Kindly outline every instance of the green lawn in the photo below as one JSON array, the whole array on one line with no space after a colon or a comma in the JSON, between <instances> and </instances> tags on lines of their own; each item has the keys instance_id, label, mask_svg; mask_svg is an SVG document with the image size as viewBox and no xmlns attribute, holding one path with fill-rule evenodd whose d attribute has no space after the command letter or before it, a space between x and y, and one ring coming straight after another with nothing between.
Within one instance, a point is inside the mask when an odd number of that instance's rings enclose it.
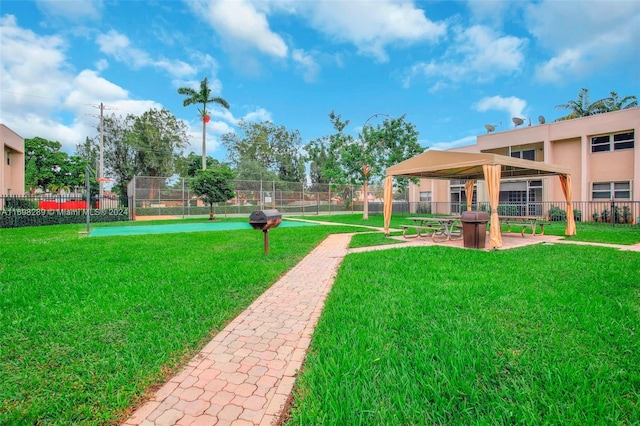
<instances>
[{"instance_id":1,"label":"green lawn","mask_svg":"<svg viewBox=\"0 0 640 426\"><path fill-rule=\"evenodd\" d=\"M577 236L567 237L568 240L616 244L631 245L640 243L640 226L620 225L613 227L609 224L585 222L576 222ZM346 215L316 216L305 216L304 219L311 220L369 226L382 228L384 224L382 214L370 215L368 220L362 220L362 214L348 214ZM562 222L552 222L544 225L545 235L551 235L564 236L566 223ZM406 218L416 215L402 214L394 214L391 218L390 228L394 228L399 229L402 224L414 224ZM511 227L512 232L519 232L521 227L515 225ZM503 232L508 228L504 227ZM383 236L378 238L382 240ZM358 236L359 239L364 237ZM527 233L531 232L527 229ZM378 244L382 244L379 240Z\"/></svg>"},{"instance_id":2,"label":"green lawn","mask_svg":"<svg viewBox=\"0 0 640 426\"><path fill-rule=\"evenodd\" d=\"M506 251L491 252L464 250L439 246L352 254L345 259L314 334L309 354L296 385L294 406L288 424L312 425L553 424L600 424L625 425L640 424L640 254L606 248L559 245L538 245Z\"/></svg>"},{"instance_id":3,"label":"green lawn","mask_svg":"<svg viewBox=\"0 0 640 426\"><path fill-rule=\"evenodd\" d=\"M0 424L107 424L117 422L144 396L151 386L162 383L230 321L331 232L354 231L340 227L279 228L270 232L270 254L263 255L263 233L254 230L90 238L78 235L84 225L65 225L34 228L0 229Z\"/></svg>"},{"instance_id":4,"label":"green lawn","mask_svg":"<svg viewBox=\"0 0 640 426\"><path fill-rule=\"evenodd\" d=\"M437 247L416 248L351 255L346 258L314 339L313 348L298 389L298 399L292 424L356 424L473 423L475 416L490 424L494 415L508 423L572 423L639 423L639 375L640 255L603 248L541 245L524 249L493 253ZM90 238L78 235L85 225L67 225L34 228L0 229L0 424L113 424L126 418L134 406L154 387L170 377L222 328L331 232L367 231L347 226L279 228L270 232L270 254L264 256L262 233L253 230ZM381 233L356 235L359 246L389 242ZM360 214L331 220L363 224ZM381 214L363 223L382 227ZM146 225L150 222L91 225L97 226ZM638 229L615 229L637 236ZM407 218L393 217L398 224Z\"/></svg>"}]
</instances>

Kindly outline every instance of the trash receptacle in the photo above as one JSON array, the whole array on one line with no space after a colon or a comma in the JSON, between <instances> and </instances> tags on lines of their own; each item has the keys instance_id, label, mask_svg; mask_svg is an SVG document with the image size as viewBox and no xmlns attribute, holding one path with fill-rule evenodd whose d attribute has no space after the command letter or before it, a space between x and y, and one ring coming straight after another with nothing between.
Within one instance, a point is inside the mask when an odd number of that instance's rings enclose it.
<instances>
[{"instance_id":1,"label":"trash receptacle","mask_svg":"<svg viewBox=\"0 0 640 426\"><path fill-rule=\"evenodd\" d=\"M489 216L486 212L478 211L466 211L461 214L461 219L463 230L463 242L465 248L485 248L486 225L489 220Z\"/></svg>"}]
</instances>

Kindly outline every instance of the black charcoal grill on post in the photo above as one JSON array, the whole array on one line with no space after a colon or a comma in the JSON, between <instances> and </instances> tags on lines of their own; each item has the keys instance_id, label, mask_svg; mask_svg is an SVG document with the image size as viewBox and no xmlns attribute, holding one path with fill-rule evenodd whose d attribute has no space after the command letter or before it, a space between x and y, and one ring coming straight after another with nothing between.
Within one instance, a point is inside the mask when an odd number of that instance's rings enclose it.
<instances>
[{"instance_id":1,"label":"black charcoal grill on post","mask_svg":"<svg viewBox=\"0 0 640 426\"><path fill-rule=\"evenodd\" d=\"M264 234L264 253L268 254L269 247L268 236L268 231L273 228L275 228L282 222L282 214L278 210L273 209L269 210L256 210L250 215L249 222L253 229L258 230L262 230Z\"/></svg>"}]
</instances>

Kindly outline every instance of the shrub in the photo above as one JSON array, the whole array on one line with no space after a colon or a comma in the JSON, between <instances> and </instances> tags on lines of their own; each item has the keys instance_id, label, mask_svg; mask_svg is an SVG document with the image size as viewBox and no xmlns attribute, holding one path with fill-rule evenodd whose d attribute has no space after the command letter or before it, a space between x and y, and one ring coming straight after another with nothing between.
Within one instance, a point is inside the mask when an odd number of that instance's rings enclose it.
<instances>
[{"instance_id":1,"label":"shrub","mask_svg":"<svg viewBox=\"0 0 640 426\"><path fill-rule=\"evenodd\" d=\"M431 204L429 203L419 203L417 207L416 212L418 214L431 214Z\"/></svg>"},{"instance_id":2,"label":"shrub","mask_svg":"<svg viewBox=\"0 0 640 426\"><path fill-rule=\"evenodd\" d=\"M574 218L576 222L581 222L581 210L577 209L575 209L573 210L574 214Z\"/></svg>"},{"instance_id":3,"label":"shrub","mask_svg":"<svg viewBox=\"0 0 640 426\"><path fill-rule=\"evenodd\" d=\"M34 199L30 198L10 197L5 197L5 209L38 209L38 201Z\"/></svg>"},{"instance_id":4,"label":"shrub","mask_svg":"<svg viewBox=\"0 0 640 426\"><path fill-rule=\"evenodd\" d=\"M77 224L86 223L86 215L84 210L63 210L61 211L55 210L21 209L19 210L7 210L0 212L0 228L12 228L34 226L40 226L66 224ZM96 223L126 221L130 220L127 207L122 209L107 209L99 210L95 209L91 210L90 223Z\"/></svg>"},{"instance_id":5,"label":"shrub","mask_svg":"<svg viewBox=\"0 0 640 426\"><path fill-rule=\"evenodd\" d=\"M556 206L551 206L548 213L550 221L566 221L566 211ZM575 209L574 211L574 216L575 214Z\"/></svg>"},{"instance_id":6,"label":"shrub","mask_svg":"<svg viewBox=\"0 0 640 426\"><path fill-rule=\"evenodd\" d=\"M502 216L517 216L518 209L517 206L513 205L499 205L497 210L499 215Z\"/></svg>"},{"instance_id":7,"label":"shrub","mask_svg":"<svg viewBox=\"0 0 640 426\"><path fill-rule=\"evenodd\" d=\"M622 215L623 223L631 223L631 212L629 206L624 206Z\"/></svg>"}]
</instances>

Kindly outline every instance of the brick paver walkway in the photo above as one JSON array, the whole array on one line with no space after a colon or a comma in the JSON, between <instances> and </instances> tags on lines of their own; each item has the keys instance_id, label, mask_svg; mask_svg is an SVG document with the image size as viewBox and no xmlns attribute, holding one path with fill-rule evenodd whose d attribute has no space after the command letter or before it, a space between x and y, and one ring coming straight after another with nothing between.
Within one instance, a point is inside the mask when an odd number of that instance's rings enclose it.
<instances>
[{"instance_id":1,"label":"brick paver walkway","mask_svg":"<svg viewBox=\"0 0 640 426\"><path fill-rule=\"evenodd\" d=\"M144 405L136 411L123 425L271 425L276 423L292 390L296 374L303 362L310 343L312 334L334 280L338 267L347 253L374 250L385 250L410 246L433 245L432 239L402 240L405 244L369 247L347 250L352 233L331 235L262 295L245 311L238 316L221 332L176 376L167 383ZM563 241L561 237L549 236L524 237L503 234L503 250L531 244L547 243L592 244ZM605 245L623 250L640 251L640 244L633 246ZM462 241L449 241L443 245L462 248Z\"/></svg>"},{"instance_id":2,"label":"brick paver walkway","mask_svg":"<svg viewBox=\"0 0 640 426\"><path fill-rule=\"evenodd\" d=\"M297 371L301 366L310 343L311 337L338 268L347 252L351 234L335 234L328 237L223 330L176 376L167 383L144 405L135 412L125 425L267 425L276 423L292 389Z\"/></svg>"}]
</instances>

